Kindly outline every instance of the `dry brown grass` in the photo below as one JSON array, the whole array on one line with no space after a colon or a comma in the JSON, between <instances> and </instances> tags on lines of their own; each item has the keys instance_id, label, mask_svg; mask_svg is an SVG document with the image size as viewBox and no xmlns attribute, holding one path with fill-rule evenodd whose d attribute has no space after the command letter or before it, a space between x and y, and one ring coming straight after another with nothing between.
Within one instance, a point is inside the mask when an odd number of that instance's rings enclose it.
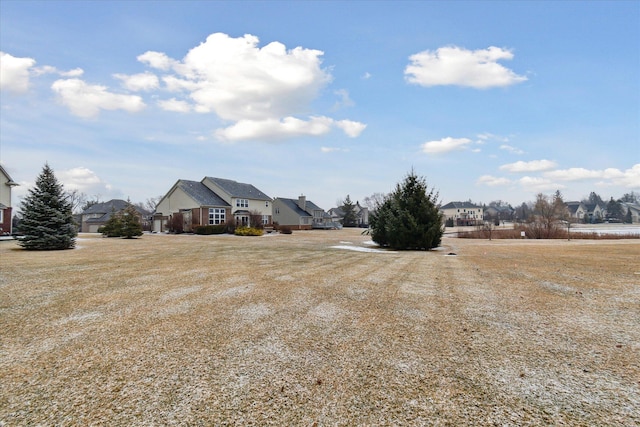
<instances>
[{"instance_id":1,"label":"dry brown grass","mask_svg":"<svg viewBox=\"0 0 640 427\"><path fill-rule=\"evenodd\" d=\"M427 252L356 252L331 246L362 247L368 238L348 229L339 231L316 231L263 237L146 235L139 240L117 240L83 236L75 250L55 252L26 252L12 242L0 242L0 425L615 425L640 425L640 241L485 241L445 238L443 250Z\"/></svg>"}]
</instances>

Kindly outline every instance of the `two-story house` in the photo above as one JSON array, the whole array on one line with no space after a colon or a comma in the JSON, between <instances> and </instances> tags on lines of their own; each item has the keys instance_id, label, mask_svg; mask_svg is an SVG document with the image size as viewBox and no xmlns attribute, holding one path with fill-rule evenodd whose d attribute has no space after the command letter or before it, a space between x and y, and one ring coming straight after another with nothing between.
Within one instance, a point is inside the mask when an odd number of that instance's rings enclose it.
<instances>
[{"instance_id":1,"label":"two-story house","mask_svg":"<svg viewBox=\"0 0 640 427\"><path fill-rule=\"evenodd\" d=\"M84 232L93 233L98 232L99 227L106 225L109 220L114 214L118 214L126 209L130 203L124 200L118 199L113 199L106 202L97 203L84 210L81 214L80 232ZM148 219L150 214L146 210L134 205L136 211L143 230L148 230L150 226Z\"/></svg>"},{"instance_id":2,"label":"two-story house","mask_svg":"<svg viewBox=\"0 0 640 427\"><path fill-rule=\"evenodd\" d=\"M251 223L252 218L259 217L262 225L272 225L272 199L253 185L226 179L211 177L205 177L200 181L178 180L160 201L156 207L153 230L158 232L167 230L168 224L176 218L181 218L183 231L188 232L201 225L217 225L231 222L238 226L256 225Z\"/></svg>"},{"instance_id":3,"label":"two-story house","mask_svg":"<svg viewBox=\"0 0 640 427\"><path fill-rule=\"evenodd\" d=\"M565 203L570 215L571 219L576 222L584 222L586 217L588 219L588 210L586 206L583 202L577 201L571 201Z\"/></svg>"},{"instance_id":4,"label":"two-story house","mask_svg":"<svg viewBox=\"0 0 640 427\"><path fill-rule=\"evenodd\" d=\"M0 165L0 235L11 234L12 232L12 210L11 195L12 187L19 185L11 179L7 171Z\"/></svg>"},{"instance_id":5,"label":"two-story house","mask_svg":"<svg viewBox=\"0 0 640 427\"><path fill-rule=\"evenodd\" d=\"M484 223L483 208L470 202L451 202L439 208L443 215L445 220L452 220L453 224L457 226L471 226Z\"/></svg>"},{"instance_id":6,"label":"two-story house","mask_svg":"<svg viewBox=\"0 0 640 427\"><path fill-rule=\"evenodd\" d=\"M274 222L281 226L287 226L293 229L302 230L306 230L314 228L332 228L331 217L321 208L312 202L307 200L305 195L301 195L298 199L280 198L273 199L273 218Z\"/></svg>"}]
</instances>

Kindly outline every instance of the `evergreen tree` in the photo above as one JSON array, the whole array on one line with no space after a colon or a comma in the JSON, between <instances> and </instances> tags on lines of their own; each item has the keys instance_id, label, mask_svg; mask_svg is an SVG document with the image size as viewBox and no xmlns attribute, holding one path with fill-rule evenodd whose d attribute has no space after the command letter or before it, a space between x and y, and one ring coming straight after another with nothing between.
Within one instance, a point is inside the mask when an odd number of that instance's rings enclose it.
<instances>
[{"instance_id":1,"label":"evergreen tree","mask_svg":"<svg viewBox=\"0 0 640 427\"><path fill-rule=\"evenodd\" d=\"M112 209L111 215L106 224L99 229L100 233L107 237L117 237L134 238L143 234L142 227L139 220L137 211L133 205L129 202L125 209L118 212Z\"/></svg>"},{"instance_id":2,"label":"evergreen tree","mask_svg":"<svg viewBox=\"0 0 640 427\"><path fill-rule=\"evenodd\" d=\"M98 232L102 233L106 237L122 237L122 222L120 217L116 211L114 207L112 207L111 213L109 218L105 224L98 229Z\"/></svg>"},{"instance_id":3,"label":"evergreen tree","mask_svg":"<svg viewBox=\"0 0 640 427\"><path fill-rule=\"evenodd\" d=\"M20 230L24 234L24 238L18 243L27 250L54 250L69 249L75 247L75 238L77 234L76 225L73 220L71 203L68 201L62 185L57 181L53 171L46 163L37 179L35 187L30 190L21 205L23 216L20 226Z\"/></svg>"},{"instance_id":4,"label":"evergreen tree","mask_svg":"<svg viewBox=\"0 0 640 427\"><path fill-rule=\"evenodd\" d=\"M130 202L122 212L120 221L121 223L121 236L129 239L143 235L142 226L139 220L137 211L134 206Z\"/></svg>"},{"instance_id":5,"label":"evergreen tree","mask_svg":"<svg viewBox=\"0 0 640 427\"><path fill-rule=\"evenodd\" d=\"M349 195L347 195L346 198L342 204L341 209L344 213L343 220L343 226L348 227L353 227L357 226L357 218L355 210L355 206L352 202Z\"/></svg>"},{"instance_id":6,"label":"evergreen tree","mask_svg":"<svg viewBox=\"0 0 640 427\"><path fill-rule=\"evenodd\" d=\"M370 223L372 240L382 246L399 249L428 250L439 246L444 231L443 226L443 217L437 206L437 195L432 188L429 192L425 179L419 177L412 171L405 179L402 184L397 184L395 191L389 194L377 211L370 215Z\"/></svg>"},{"instance_id":7,"label":"evergreen tree","mask_svg":"<svg viewBox=\"0 0 640 427\"><path fill-rule=\"evenodd\" d=\"M625 193L620 200L620 202L633 203L639 203L640 201L640 194L636 193L633 191L629 192L631 193Z\"/></svg>"},{"instance_id":8,"label":"evergreen tree","mask_svg":"<svg viewBox=\"0 0 640 427\"><path fill-rule=\"evenodd\" d=\"M631 224L632 222L632 213L630 208L627 208L627 210L626 214L624 218L624 223Z\"/></svg>"},{"instance_id":9,"label":"evergreen tree","mask_svg":"<svg viewBox=\"0 0 640 427\"><path fill-rule=\"evenodd\" d=\"M593 192L591 192L587 200L584 200L584 202L591 204L605 205L604 204L604 202L601 197L597 193Z\"/></svg>"},{"instance_id":10,"label":"evergreen tree","mask_svg":"<svg viewBox=\"0 0 640 427\"><path fill-rule=\"evenodd\" d=\"M620 202L615 200L611 197L609 203L608 201L606 209L607 213L607 219L615 219L620 221L624 221L624 214L622 206Z\"/></svg>"}]
</instances>

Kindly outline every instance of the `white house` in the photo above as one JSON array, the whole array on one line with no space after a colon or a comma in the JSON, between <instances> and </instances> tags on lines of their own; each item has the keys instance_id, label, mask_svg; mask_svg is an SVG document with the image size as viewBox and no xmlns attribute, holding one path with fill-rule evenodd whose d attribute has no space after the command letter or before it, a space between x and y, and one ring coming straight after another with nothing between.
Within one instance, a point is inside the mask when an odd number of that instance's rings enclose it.
<instances>
[{"instance_id":1,"label":"white house","mask_svg":"<svg viewBox=\"0 0 640 427\"><path fill-rule=\"evenodd\" d=\"M483 208L482 207L469 202L451 202L439 208L444 216L444 220L452 220L454 225L459 226L467 226L476 225L484 222Z\"/></svg>"},{"instance_id":2,"label":"white house","mask_svg":"<svg viewBox=\"0 0 640 427\"><path fill-rule=\"evenodd\" d=\"M18 185L9 175L4 168L0 164L0 235L11 234L12 230L12 211L11 192L13 187Z\"/></svg>"}]
</instances>

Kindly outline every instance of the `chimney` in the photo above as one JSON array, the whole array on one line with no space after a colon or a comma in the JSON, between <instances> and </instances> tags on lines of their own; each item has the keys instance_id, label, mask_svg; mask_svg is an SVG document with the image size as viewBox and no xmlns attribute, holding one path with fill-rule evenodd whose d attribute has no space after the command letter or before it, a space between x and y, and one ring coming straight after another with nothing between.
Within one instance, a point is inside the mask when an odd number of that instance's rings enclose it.
<instances>
[{"instance_id":1,"label":"chimney","mask_svg":"<svg viewBox=\"0 0 640 427\"><path fill-rule=\"evenodd\" d=\"M298 197L298 204L299 208L305 211L306 211L306 196L302 195Z\"/></svg>"}]
</instances>

